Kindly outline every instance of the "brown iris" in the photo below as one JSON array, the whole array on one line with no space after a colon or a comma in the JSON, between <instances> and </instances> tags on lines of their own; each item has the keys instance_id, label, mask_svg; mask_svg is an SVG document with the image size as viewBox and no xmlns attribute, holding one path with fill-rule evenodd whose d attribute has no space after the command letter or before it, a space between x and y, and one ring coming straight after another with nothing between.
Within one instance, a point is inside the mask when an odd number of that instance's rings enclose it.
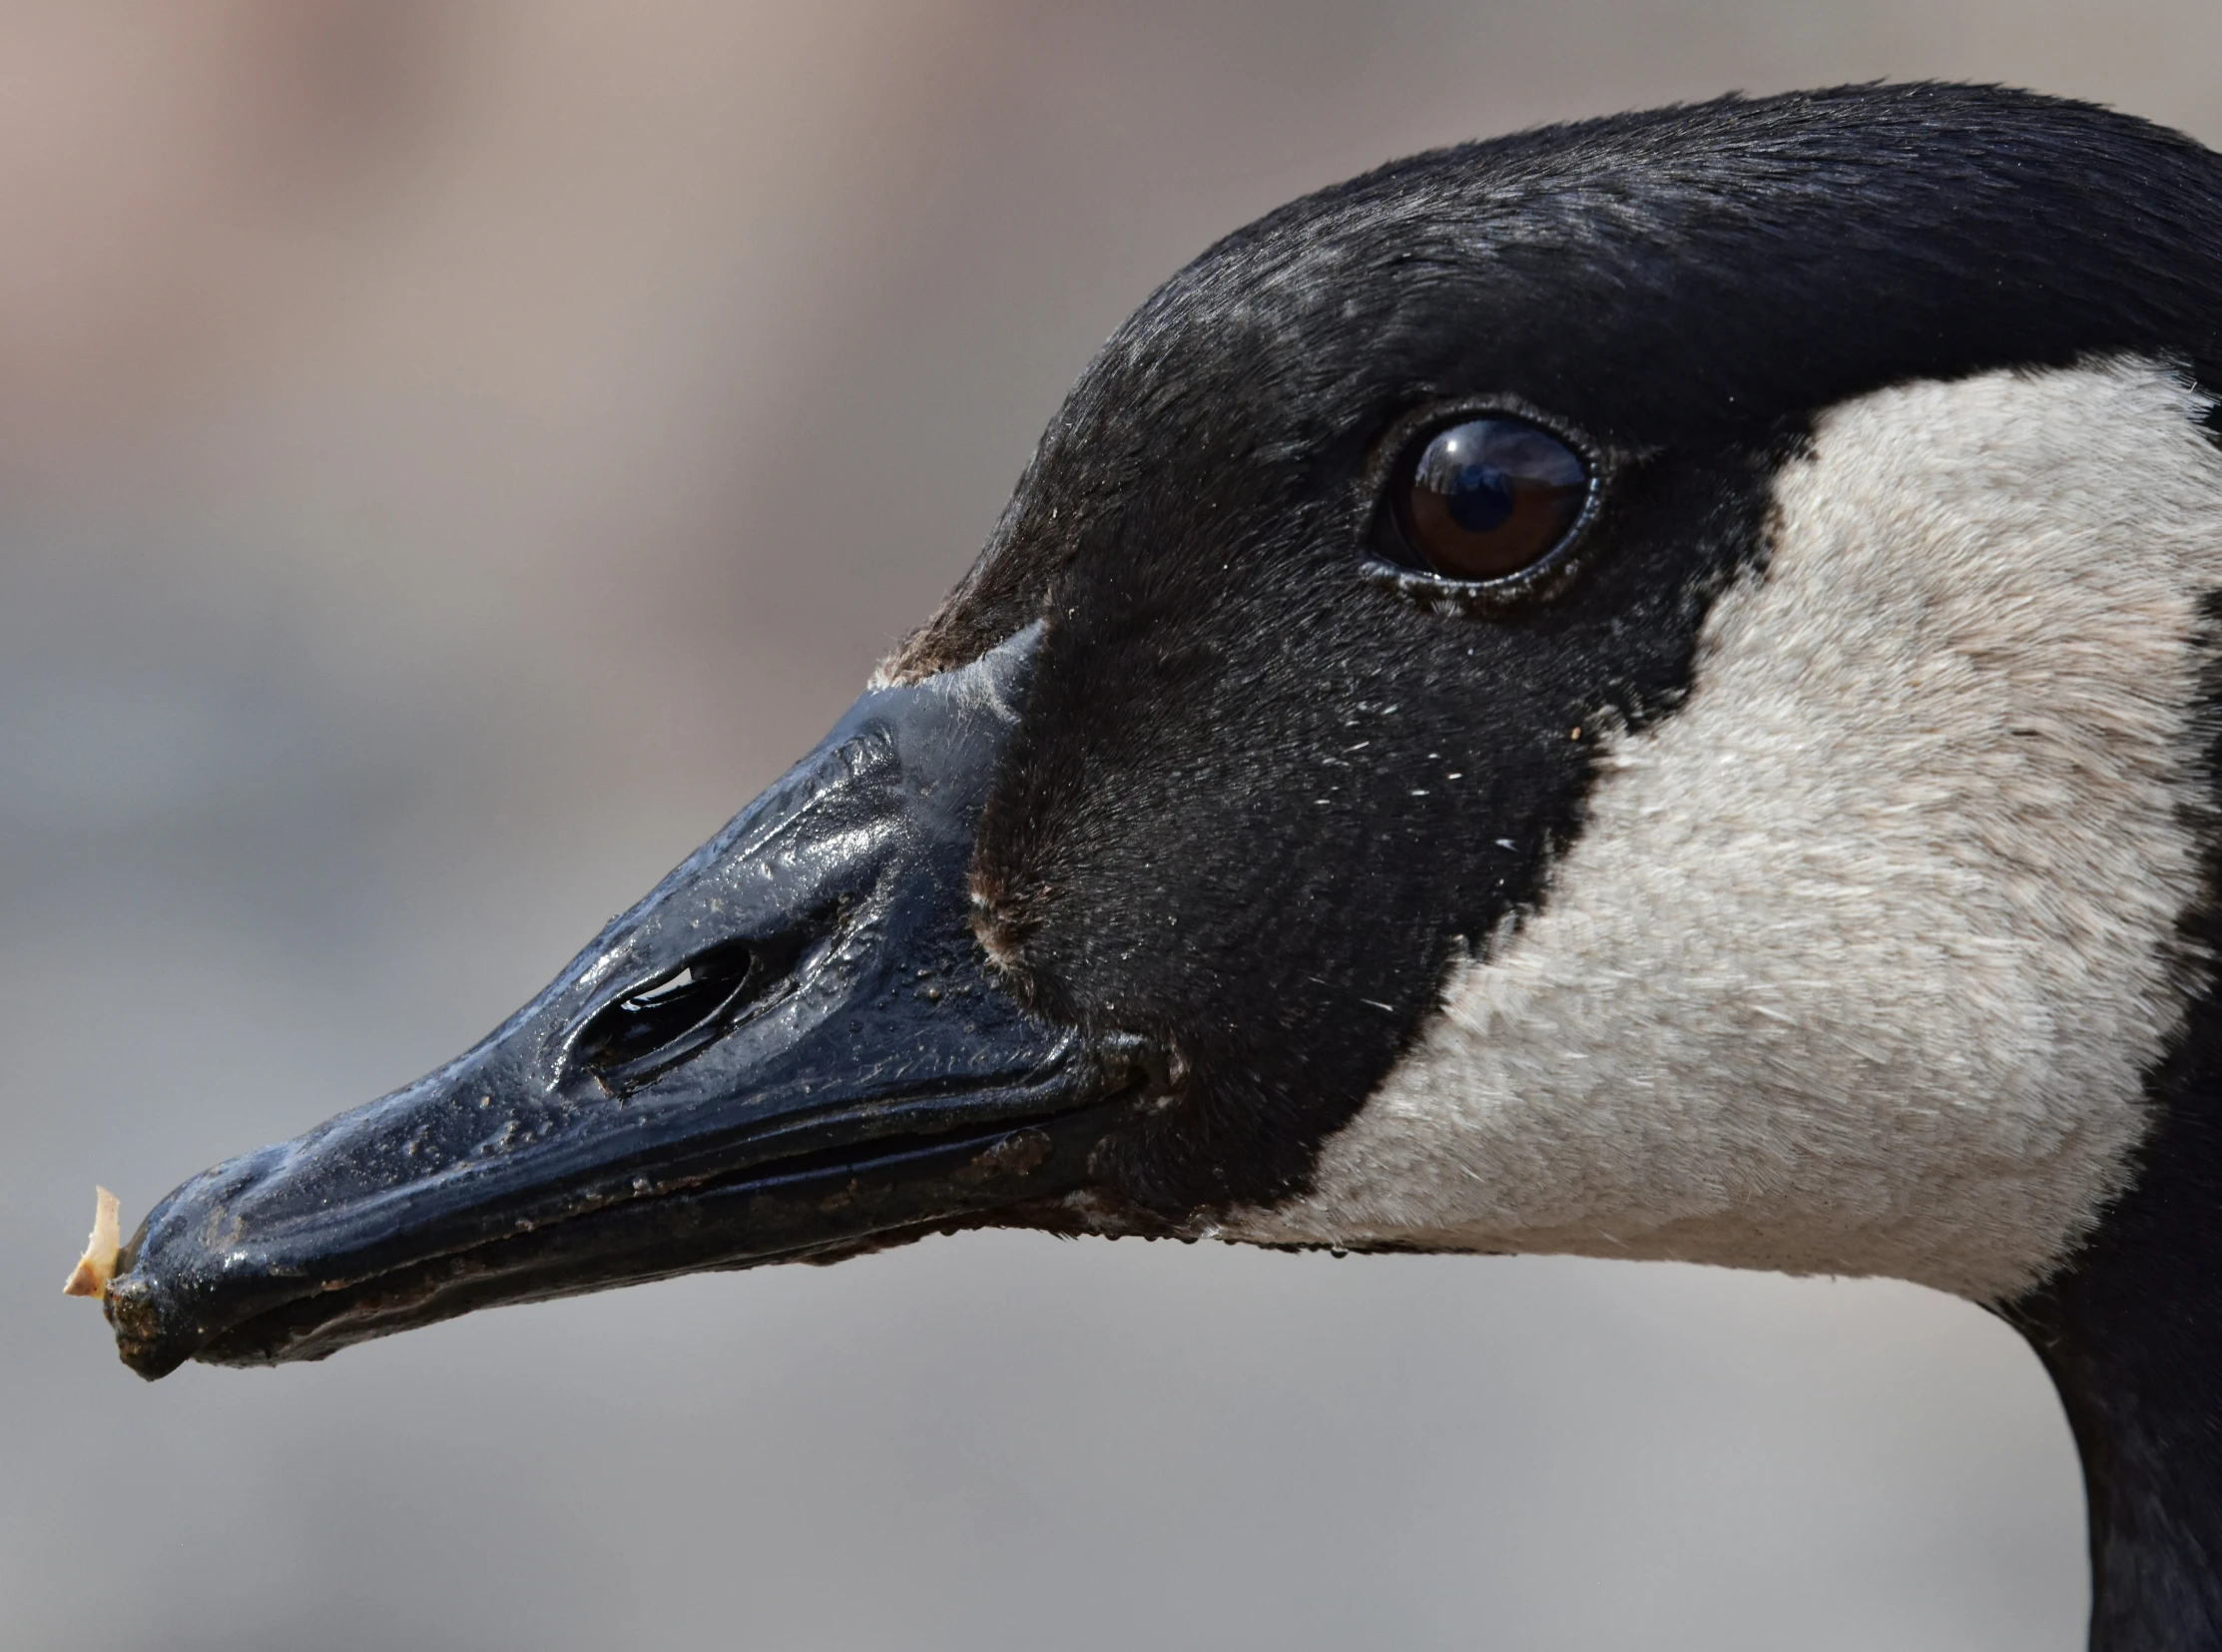
<instances>
[{"instance_id":1,"label":"brown iris","mask_svg":"<svg viewBox=\"0 0 2222 1652\"><path fill-rule=\"evenodd\" d=\"M1458 581L1484 581L1505 578L1533 565L1562 541L1580 516L1589 485L1583 459L1559 438L1525 420L1503 415L1473 417L1440 429L1404 462L1392 495L1394 522L1412 565Z\"/></svg>"}]
</instances>

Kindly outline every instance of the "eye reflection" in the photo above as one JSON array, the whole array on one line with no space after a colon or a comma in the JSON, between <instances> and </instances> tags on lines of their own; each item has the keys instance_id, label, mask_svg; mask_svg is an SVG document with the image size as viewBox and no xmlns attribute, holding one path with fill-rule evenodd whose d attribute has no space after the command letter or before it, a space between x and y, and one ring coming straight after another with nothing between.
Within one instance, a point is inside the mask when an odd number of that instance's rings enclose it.
<instances>
[{"instance_id":1,"label":"eye reflection","mask_svg":"<svg viewBox=\"0 0 2222 1652\"><path fill-rule=\"evenodd\" d=\"M1580 516L1588 488L1588 474L1581 457L1557 437L1529 422L1504 414L1462 420L1435 433L1402 468L1392 497L1393 515L1406 564L1461 581L1499 580L1535 564L1562 540Z\"/></svg>"}]
</instances>

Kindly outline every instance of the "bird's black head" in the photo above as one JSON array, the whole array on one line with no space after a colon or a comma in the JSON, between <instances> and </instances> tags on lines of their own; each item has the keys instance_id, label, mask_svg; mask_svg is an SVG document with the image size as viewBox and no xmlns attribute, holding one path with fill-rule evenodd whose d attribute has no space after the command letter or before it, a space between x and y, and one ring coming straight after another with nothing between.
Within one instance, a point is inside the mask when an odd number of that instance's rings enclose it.
<instances>
[{"instance_id":1,"label":"bird's black head","mask_svg":"<svg viewBox=\"0 0 2222 1652\"><path fill-rule=\"evenodd\" d=\"M1330 1244L1599 1249L1614 1228L1641 1254L1899 1271L1993 1296L2042 1271L2128 1173L2140 1076L2181 1015L2175 928L2202 874L2180 830L2193 802L2194 540L2221 492L2196 423L2222 362L2222 167L2186 139L2091 108L1989 89L1906 85L1716 103L1545 130L1414 158L1287 207L1216 246L1149 299L1102 350L1058 415L979 563L832 737L476 1050L405 1091L186 1184L148 1218L109 1300L127 1360L154 1376L180 1362L297 1359L472 1308L701 1268L842 1254L939 1228L986 1223ZM2029 1077L2075 1002L2105 1049L2069 1074L2095 1101L2081 1112ZM1975 1007L1925 1030L1897 1013L1962 965ZM1944 1229L1891 1226L1921 1177L1951 1189ZM2054 645L2074 654L2073 693L2017 693ZM2114 571L2125 501L2166 518ZM2039 1188L2018 1181L2013 1141L2065 1171ZM2101 912L2127 878L2144 904L2111 928Z\"/></svg>"}]
</instances>

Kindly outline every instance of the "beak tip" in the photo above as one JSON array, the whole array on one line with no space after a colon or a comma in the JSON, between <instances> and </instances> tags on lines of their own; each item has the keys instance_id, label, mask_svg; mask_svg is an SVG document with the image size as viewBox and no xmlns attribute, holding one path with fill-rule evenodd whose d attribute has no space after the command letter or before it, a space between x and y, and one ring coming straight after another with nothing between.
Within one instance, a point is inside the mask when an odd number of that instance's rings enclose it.
<instances>
[{"instance_id":1,"label":"beak tip","mask_svg":"<svg viewBox=\"0 0 2222 1652\"><path fill-rule=\"evenodd\" d=\"M179 1336L174 1319L164 1313L161 1293L154 1283L137 1270L112 1280L104 1301L105 1312L115 1335L119 1356L125 1365L150 1381L168 1375L191 1357L192 1340Z\"/></svg>"}]
</instances>

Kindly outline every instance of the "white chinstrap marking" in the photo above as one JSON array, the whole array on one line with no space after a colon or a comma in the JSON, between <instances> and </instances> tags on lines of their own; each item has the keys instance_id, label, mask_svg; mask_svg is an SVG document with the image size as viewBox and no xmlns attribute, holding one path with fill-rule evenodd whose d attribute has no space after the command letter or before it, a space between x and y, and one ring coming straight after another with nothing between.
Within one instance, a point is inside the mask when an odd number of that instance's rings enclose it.
<instances>
[{"instance_id":1,"label":"white chinstrap marking","mask_svg":"<svg viewBox=\"0 0 2222 1652\"><path fill-rule=\"evenodd\" d=\"M1312 1195L1228 1221L1228 1238L1667 1258L1795 1271L1895 1275L1987 1301L2022 1291L2065 1256L2124 1184L2147 1119L2140 1082L2178 1024L2196 967L2177 953L2175 926L2200 885L2199 598L2222 582L2222 459L2197 426L2203 398L2161 365L2118 361L1894 387L1831 409L1809 452L1778 476L1770 568L1721 596L1707 622L1690 697L1679 713L1610 746L1582 829L1553 870L1542 906L1451 973L1440 1013L1360 1114L1325 1146Z\"/></svg>"}]
</instances>

